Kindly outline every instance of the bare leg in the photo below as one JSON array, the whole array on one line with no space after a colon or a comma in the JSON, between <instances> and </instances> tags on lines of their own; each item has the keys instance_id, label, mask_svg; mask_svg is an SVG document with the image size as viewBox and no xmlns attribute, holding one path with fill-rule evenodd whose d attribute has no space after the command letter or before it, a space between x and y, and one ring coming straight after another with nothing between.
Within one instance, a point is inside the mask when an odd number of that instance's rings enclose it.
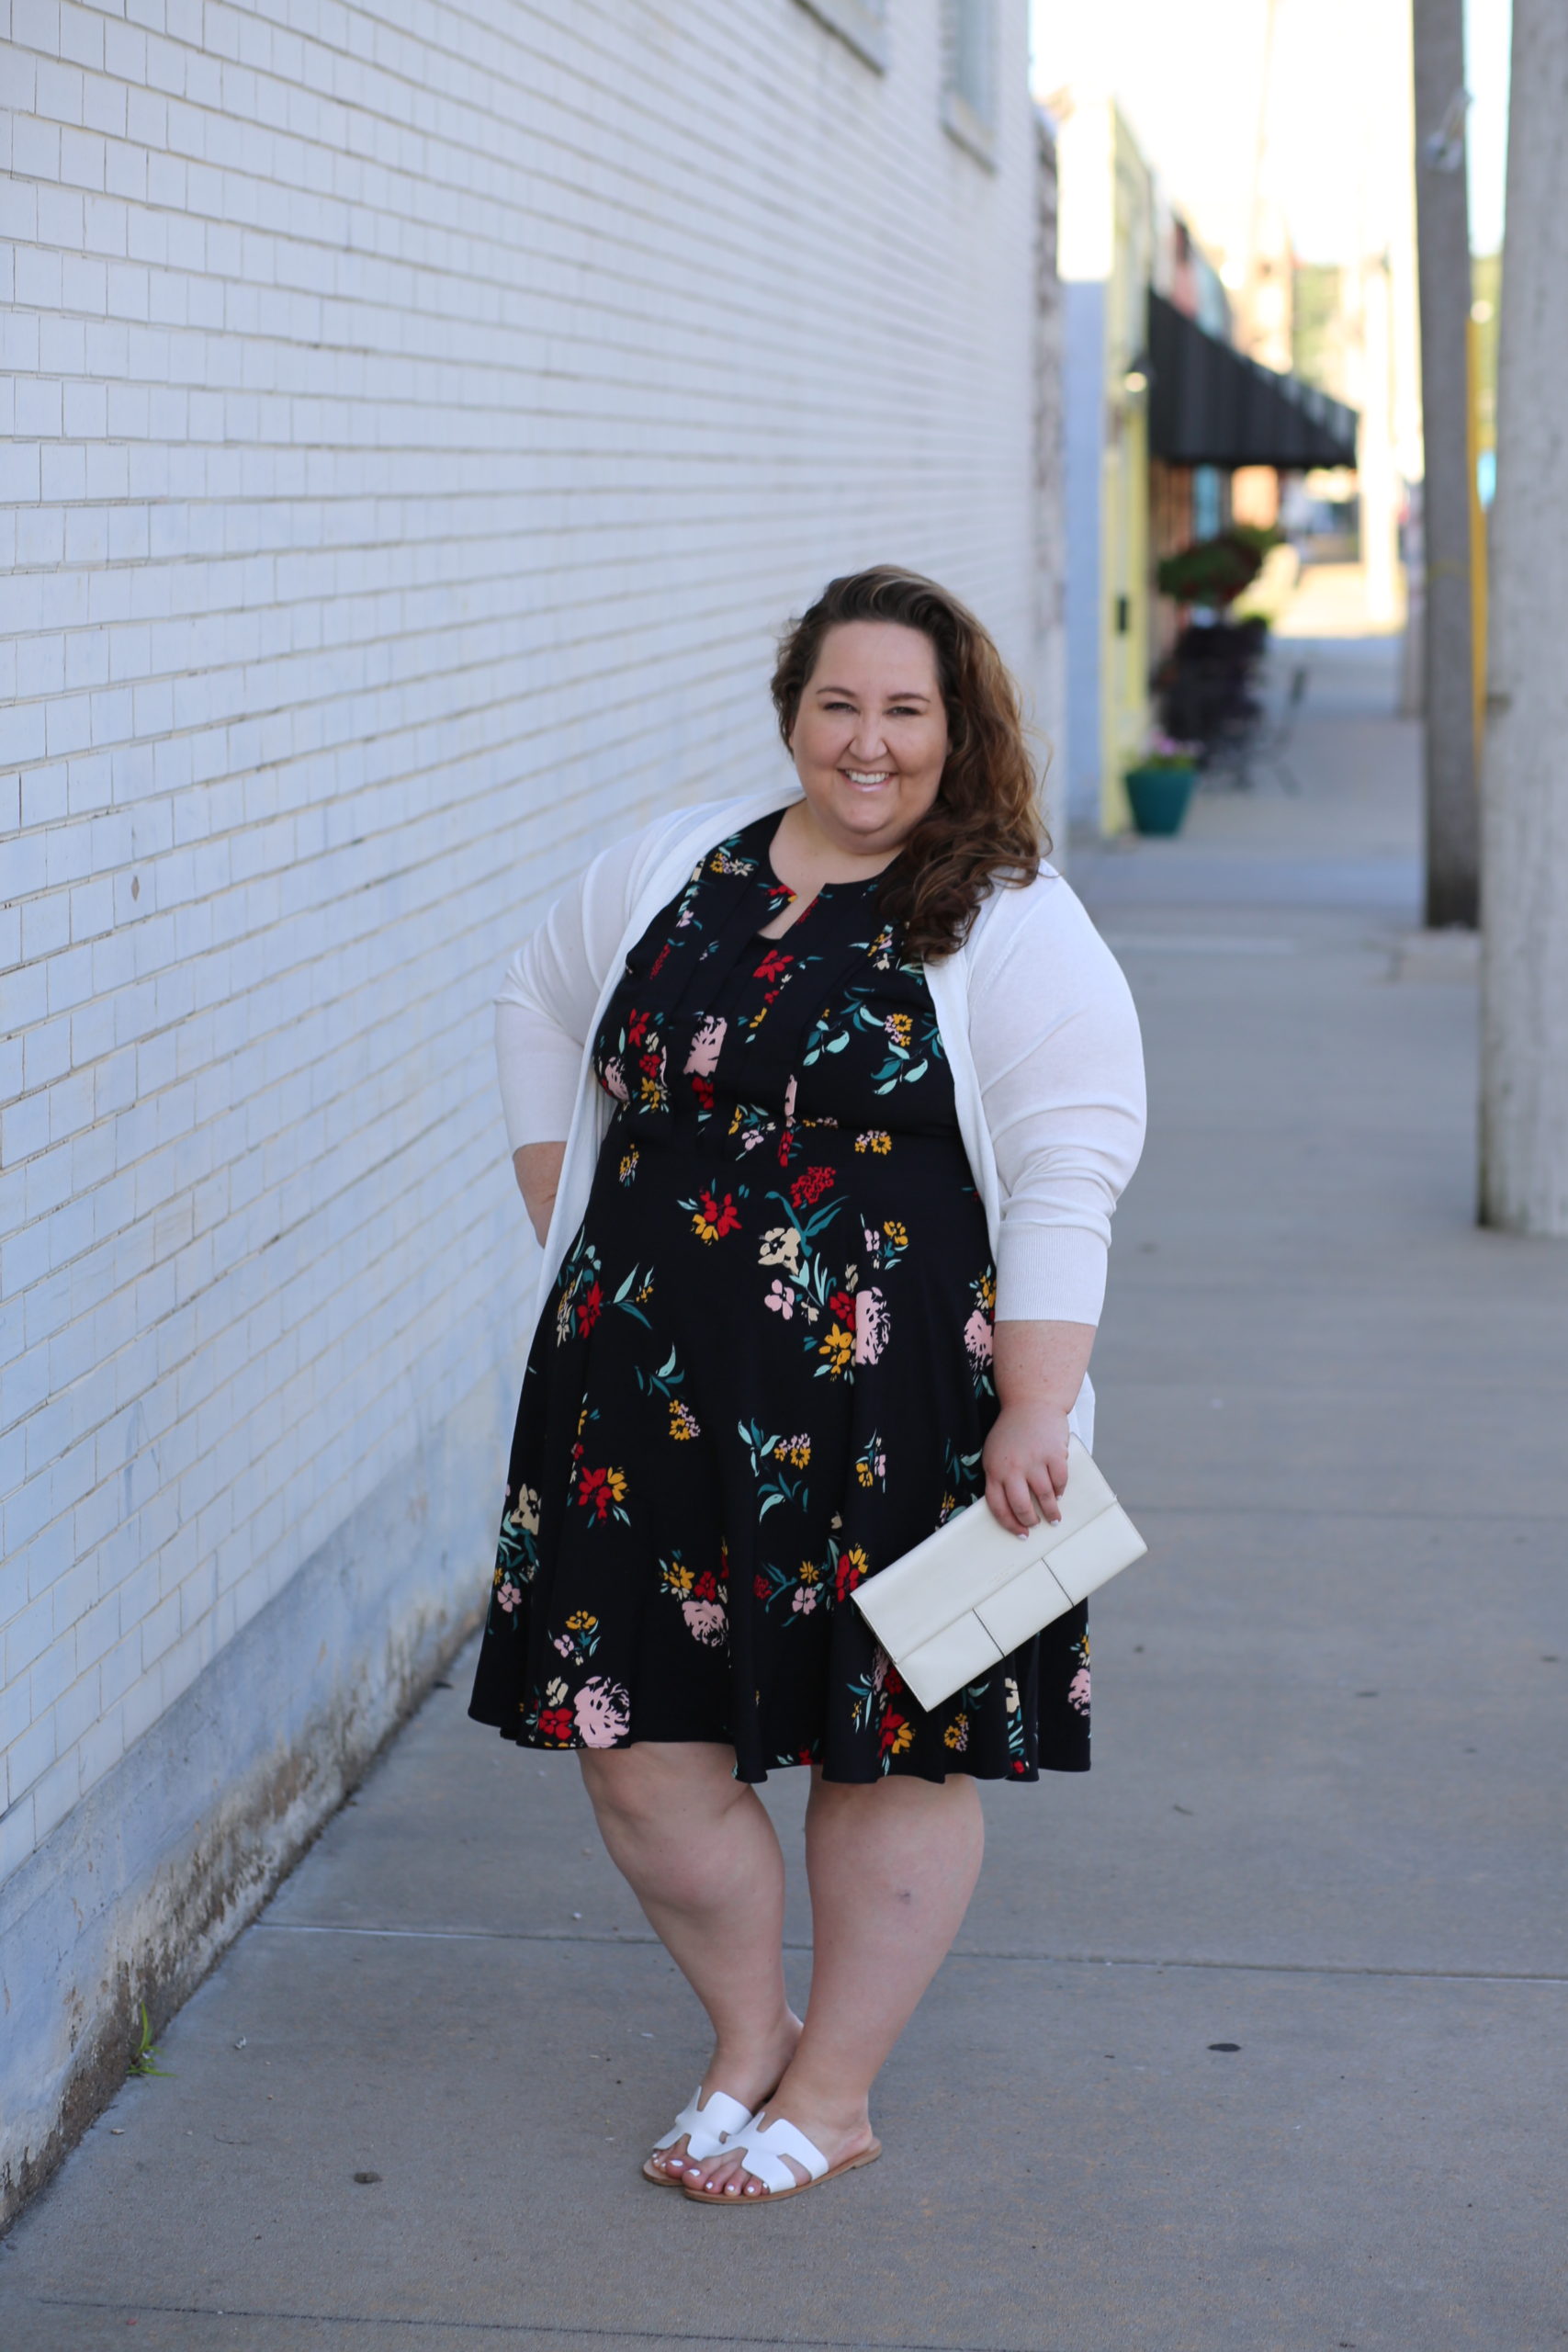
<instances>
[{"instance_id":1,"label":"bare leg","mask_svg":"<svg viewBox=\"0 0 1568 2352\"><path fill-rule=\"evenodd\" d=\"M637 1894L646 1916L701 2001L714 2028L716 2048L704 2077L704 2092L723 2091L751 2108L775 2086L793 2052L801 2029L785 1998L782 1956L784 1865L776 1834L754 1788L734 1781L732 1750L710 1744L637 1743L626 1748L580 1753L584 1780L608 1852ZM679 2178L687 2155L684 2137L654 2160Z\"/></svg>"},{"instance_id":2,"label":"bare leg","mask_svg":"<svg viewBox=\"0 0 1568 2352\"><path fill-rule=\"evenodd\" d=\"M899 1777L860 1787L816 1780L807 1818L807 1861L814 1912L815 1968L804 2033L767 2111L795 2123L834 2165L870 2144L869 2094L876 2075L951 1946L973 1892L983 1853L983 1825L976 1785L965 1776L953 1775L942 1785ZM734 2195L763 2193L737 2157L721 2155L688 2170L690 2181Z\"/></svg>"}]
</instances>

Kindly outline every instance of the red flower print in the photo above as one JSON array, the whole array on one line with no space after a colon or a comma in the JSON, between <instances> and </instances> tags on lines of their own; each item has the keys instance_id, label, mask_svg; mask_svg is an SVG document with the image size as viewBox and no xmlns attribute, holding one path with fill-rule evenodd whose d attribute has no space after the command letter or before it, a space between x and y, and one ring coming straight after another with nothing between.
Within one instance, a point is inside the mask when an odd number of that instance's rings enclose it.
<instances>
[{"instance_id":1,"label":"red flower print","mask_svg":"<svg viewBox=\"0 0 1568 2352\"><path fill-rule=\"evenodd\" d=\"M629 1043L635 1046L642 1046L647 1035L649 1017L647 1013L634 1011L629 1017L627 1034Z\"/></svg>"},{"instance_id":2,"label":"red flower print","mask_svg":"<svg viewBox=\"0 0 1568 2352\"><path fill-rule=\"evenodd\" d=\"M657 976L672 950L674 944L673 940L667 940L660 948L650 968L649 978Z\"/></svg>"},{"instance_id":3,"label":"red flower print","mask_svg":"<svg viewBox=\"0 0 1568 2352\"><path fill-rule=\"evenodd\" d=\"M796 1208L814 1204L834 1184L834 1171L829 1168L818 1166L808 1168L796 1178L791 1187L791 1201Z\"/></svg>"},{"instance_id":4,"label":"red flower print","mask_svg":"<svg viewBox=\"0 0 1568 2352\"><path fill-rule=\"evenodd\" d=\"M863 1546L854 1545L841 1553L835 1566L835 1593L840 1603L845 1601L867 1574L869 1563Z\"/></svg>"},{"instance_id":5,"label":"red flower print","mask_svg":"<svg viewBox=\"0 0 1568 2352\"><path fill-rule=\"evenodd\" d=\"M884 1714L880 1728L880 1753L885 1756L898 1746L898 1735L905 1727L907 1720L889 1709Z\"/></svg>"},{"instance_id":6,"label":"red flower print","mask_svg":"<svg viewBox=\"0 0 1568 2352\"><path fill-rule=\"evenodd\" d=\"M711 1572L705 1572L697 1577L694 1588L694 1597L703 1600L713 1600L718 1598L718 1581Z\"/></svg>"},{"instance_id":7,"label":"red flower print","mask_svg":"<svg viewBox=\"0 0 1568 2352\"><path fill-rule=\"evenodd\" d=\"M766 983L774 981L783 977L793 961L793 956L773 949L768 952L755 970L754 977Z\"/></svg>"},{"instance_id":8,"label":"red flower print","mask_svg":"<svg viewBox=\"0 0 1568 2352\"><path fill-rule=\"evenodd\" d=\"M757 1574L754 1577L753 1590L755 1598L764 1601L768 1599L770 1589L768 1580L762 1574Z\"/></svg>"},{"instance_id":9,"label":"red flower print","mask_svg":"<svg viewBox=\"0 0 1568 2352\"><path fill-rule=\"evenodd\" d=\"M578 1305L575 1310L580 1331L583 1336L592 1331L601 1314L603 1306L602 1286L596 1280Z\"/></svg>"},{"instance_id":10,"label":"red flower print","mask_svg":"<svg viewBox=\"0 0 1568 2352\"><path fill-rule=\"evenodd\" d=\"M885 1679L884 1688L887 1696L895 1697L902 1694L906 1687L896 1667L889 1663Z\"/></svg>"},{"instance_id":11,"label":"red flower print","mask_svg":"<svg viewBox=\"0 0 1568 2352\"><path fill-rule=\"evenodd\" d=\"M624 1471L610 1467L594 1468L585 1467L580 1471L577 1494L578 1502L594 1512L597 1521L602 1523L626 1494L626 1481Z\"/></svg>"},{"instance_id":12,"label":"red flower print","mask_svg":"<svg viewBox=\"0 0 1568 2352\"><path fill-rule=\"evenodd\" d=\"M840 1289L831 1295L828 1302L831 1312L837 1320L846 1325L852 1325L855 1318L855 1305L853 1295Z\"/></svg>"},{"instance_id":13,"label":"red flower print","mask_svg":"<svg viewBox=\"0 0 1568 2352\"><path fill-rule=\"evenodd\" d=\"M739 1228L742 1220L731 1194L727 1192L720 1201L715 1193L702 1189L699 1193L699 1209L694 1215L694 1227L698 1238L709 1243Z\"/></svg>"},{"instance_id":14,"label":"red flower print","mask_svg":"<svg viewBox=\"0 0 1568 2352\"><path fill-rule=\"evenodd\" d=\"M691 1080L692 1091L703 1109L712 1112L714 1104L714 1088L712 1080L694 1074Z\"/></svg>"},{"instance_id":15,"label":"red flower print","mask_svg":"<svg viewBox=\"0 0 1568 2352\"><path fill-rule=\"evenodd\" d=\"M540 1737L565 1745L570 1741L572 1726L571 1712L565 1708L541 1710L536 1723Z\"/></svg>"}]
</instances>

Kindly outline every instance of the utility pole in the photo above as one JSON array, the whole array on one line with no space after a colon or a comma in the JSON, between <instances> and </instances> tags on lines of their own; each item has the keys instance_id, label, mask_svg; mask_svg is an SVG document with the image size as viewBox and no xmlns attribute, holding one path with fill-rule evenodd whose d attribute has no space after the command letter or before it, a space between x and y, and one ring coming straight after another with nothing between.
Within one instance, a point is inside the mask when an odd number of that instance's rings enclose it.
<instances>
[{"instance_id":1,"label":"utility pole","mask_svg":"<svg viewBox=\"0 0 1568 2352\"><path fill-rule=\"evenodd\" d=\"M1499 351L1497 488L1492 513L1491 617L1485 730L1481 1221L1514 1232L1568 1237L1568 435L1563 432L1562 387L1568 364L1568 18L1561 0L1514 0L1504 277Z\"/></svg>"},{"instance_id":2,"label":"utility pole","mask_svg":"<svg viewBox=\"0 0 1568 2352\"><path fill-rule=\"evenodd\" d=\"M1426 922L1430 927L1474 926L1478 918L1479 816L1473 697L1468 367L1468 325L1472 296L1466 163L1463 0L1414 0L1413 28L1418 264L1424 446Z\"/></svg>"}]
</instances>

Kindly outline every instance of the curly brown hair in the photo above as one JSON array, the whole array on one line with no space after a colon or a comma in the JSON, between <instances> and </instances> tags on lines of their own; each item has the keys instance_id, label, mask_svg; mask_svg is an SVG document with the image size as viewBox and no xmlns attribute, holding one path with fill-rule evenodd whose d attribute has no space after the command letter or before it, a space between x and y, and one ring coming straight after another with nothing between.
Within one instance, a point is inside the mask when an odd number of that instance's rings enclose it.
<instances>
[{"instance_id":1,"label":"curly brown hair","mask_svg":"<svg viewBox=\"0 0 1568 2352\"><path fill-rule=\"evenodd\" d=\"M921 631L931 642L950 732L948 752L936 802L908 837L883 878L879 900L885 914L901 923L909 947L919 956L946 956L960 947L990 887L1021 887L1032 879L1049 845L1038 806L1036 774L1029 752L1017 688L987 631L955 596L926 577L885 564L831 580L820 597L784 632L771 685L781 734L788 748L801 701L829 631L850 621L891 622Z\"/></svg>"}]
</instances>

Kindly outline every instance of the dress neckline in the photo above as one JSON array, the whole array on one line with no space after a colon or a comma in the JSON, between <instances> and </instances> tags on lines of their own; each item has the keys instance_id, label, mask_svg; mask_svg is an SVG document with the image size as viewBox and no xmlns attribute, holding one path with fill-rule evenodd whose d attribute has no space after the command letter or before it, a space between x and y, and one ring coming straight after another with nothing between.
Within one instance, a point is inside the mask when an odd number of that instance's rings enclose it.
<instances>
[{"instance_id":1,"label":"dress neckline","mask_svg":"<svg viewBox=\"0 0 1568 2352\"><path fill-rule=\"evenodd\" d=\"M869 889L879 884L902 855L901 850L874 874L852 881L822 884L813 895L806 910L826 896ZM772 822L772 828L761 840L761 863L764 886L787 891L790 903L800 895L778 875L772 859L773 843L784 812L781 812ZM765 817L760 822L767 825L770 820Z\"/></svg>"}]
</instances>

